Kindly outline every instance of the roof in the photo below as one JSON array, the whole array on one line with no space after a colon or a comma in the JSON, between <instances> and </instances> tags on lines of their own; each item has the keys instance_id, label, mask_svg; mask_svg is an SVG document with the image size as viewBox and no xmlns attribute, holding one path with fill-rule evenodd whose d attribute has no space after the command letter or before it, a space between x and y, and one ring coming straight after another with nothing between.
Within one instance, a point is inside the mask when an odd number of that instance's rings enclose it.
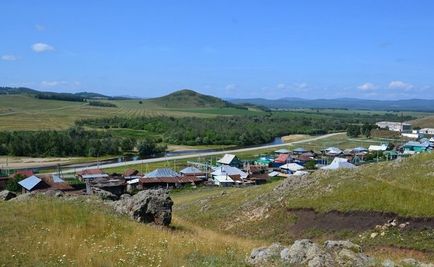
<instances>
[{"instance_id":1,"label":"roof","mask_svg":"<svg viewBox=\"0 0 434 267\"><path fill-rule=\"evenodd\" d=\"M352 149L354 150L353 151L357 153L358 152L364 152L369 150L363 147L356 147Z\"/></svg>"},{"instance_id":2,"label":"roof","mask_svg":"<svg viewBox=\"0 0 434 267\"><path fill-rule=\"evenodd\" d=\"M183 176L179 177L161 177L155 178L141 178L139 179L140 183L145 184L154 184L169 183L173 184L178 183L189 183L201 181L201 180L202 179L191 176Z\"/></svg>"},{"instance_id":3,"label":"roof","mask_svg":"<svg viewBox=\"0 0 434 267\"><path fill-rule=\"evenodd\" d=\"M297 148L292 151L298 153L303 153L307 151L305 149L300 147L301 148Z\"/></svg>"},{"instance_id":4,"label":"roof","mask_svg":"<svg viewBox=\"0 0 434 267\"><path fill-rule=\"evenodd\" d=\"M370 145L368 149L370 151L383 151L387 150L387 145L383 144L381 145Z\"/></svg>"},{"instance_id":5,"label":"roof","mask_svg":"<svg viewBox=\"0 0 434 267\"><path fill-rule=\"evenodd\" d=\"M161 169L157 169L145 175L145 178L151 178L168 177L179 177L180 175L180 174L169 168L159 168Z\"/></svg>"},{"instance_id":6,"label":"roof","mask_svg":"<svg viewBox=\"0 0 434 267\"><path fill-rule=\"evenodd\" d=\"M248 177L248 174L239 169L235 167L224 165L225 166L221 166L214 169L214 172L210 173L214 176L227 176L236 175L240 175L240 177L244 179Z\"/></svg>"},{"instance_id":7,"label":"roof","mask_svg":"<svg viewBox=\"0 0 434 267\"><path fill-rule=\"evenodd\" d=\"M273 177L275 177L279 175L279 172L273 171L269 173L268 172L268 176Z\"/></svg>"},{"instance_id":8,"label":"roof","mask_svg":"<svg viewBox=\"0 0 434 267\"><path fill-rule=\"evenodd\" d=\"M86 169L79 172L76 174L81 176L88 175L92 175L103 174L104 172L100 169L94 168L96 169Z\"/></svg>"},{"instance_id":9,"label":"roof","mask_svg":"<svg viewBox=\"0 0 434 267\"><path fill-rule=\"evenodd\" d=\"M62 183L66 182L64 180L59 177L61 176L56 175L52 175L51 177L53 182L56 183Z\"/></svg>"},{"instance_id":10,"label":"roof","mask_svg":"<svg viewBox=\"0 0 434 267\"><path fill-rule=\"evenodd\" d=\"M289 157L289 154L280 154L275 161L275 162L280 163L286 163Z\"/></svg>"},{"instance_id":11,"label":"roof","mask_svg":"<svg viewBox=\"0 0 434 267\"><path fill-rule=\"evenodd\" d=\"M135 169L128 169L124 171L123 176L129 177L131 176L135 176L139 174L139 171Z\"/></svg>"},{"instance_id":12,"label":"roof","mask_svg":"<svg viewBox=\"0 0 434 267\"><path fill-rule=\"evenodd\" d=\"M278 149L280 150L276 150L275 153L282 154L288 154L291 152L287 149Z\"/></svg>"},{"instance_id":13,"label":"roof","mask_svg":"<svg viewBox=\"0 0 434 267\"><path fill-rule=\"evenodd\" d=\"M19 182L18 182L21 186L27 190L31 190L41 182L42 180L34 175L33 175L29 177Z\"/></svg>"},{"instance_id":14,"label":"roof","mask_svg":"<svg viewBox=\"0 0 434 267\"><path fill-rule=\"evenodd\" d=\"M217 175L219 176L214 176L214 180L219 182L221 183L223 182L224 184L224 182L228 183L226 182L234 183L234 180L232 179L228 176L222 175Z\"/></svg>"},{"instance_id":15,"label":"roof","mask_svg":"<svg viewBox=\"0 0 434 267\"><path fill-rule=\"evenodd\" d=\"M296 163L290 163L280 166L281 169L284 169L289 170L293 172L304 169L304 167L303 166Z\"/></svg>"},{"instance_id":16,"label":"roof","mask_svg":"<svg viewBox=\"0 0 434 267\"><path fill-rule=\"evenodd\" d=\"M139 183L139 178L135 178L137 179L134 179L127 181L127 184L135 184Z\"/></svg>"},{"instance_id":17,"label":"roof","mask_svg":"<svg viewBox=\"0 0 434 267\"><path fill-rule=\"evenodd\" d=\"M28 177L29 177L35 174L33 172L32 170L17 170L14 175L14 176L17 175L21 175L27 178Z\"/></svg>"},{"instance_id":18,"label":"roof","mask_svg":"<svg viewBox=\"0 0 434 267\"><path fill-rule=\"evenodd\" d=\"M203 172L197 168L195 167L187 167L183 169L179 172L182 174L202 174L205 172Z\"/></svg>"},{"instance_id":19,"label":"roof","mask_svg":"<svg viewBox=\"0 0 434 267\"><path fill-rule=\"evenodd\" d=\"M329 147L323 150L328 154L341 154L342 152L342 150L336 147Z\"/></svg>"},{"instance_id":20,"label":"roof","mask_svg":"<svg viewBox=\"0 0 434 267\"><path fill-rule=\"evenodd\" d=\"M80 176L84 179L91 179L104 178L109 177L109 175L104 173L99 173L101 174L88 174L82 175Z\"/></svg>"},{"instance_id":21,"label":"roof","mask_svg":"<svg viewBox=\"0 0 434 267\"><path fill-rule=\"evenodd\" d=\"M321 167L321 169L328 170L344 169L355 168L356 166L348 162L348 160L343 158L338 158L338 157L334 159L331 164L323 167Z\"/></svg>"},{"instance_id":22,"label":"roof","mask_svg":"<svg viewBox=\"0 0 434 267\"><path fill-rule=\"evenodd\" d=\"M414 141L410 141L403 145L405 147L428 147L430 146L429 142L419 143L421 142Z\"/></svg>"},{"instance_id":23,"label":"roof","mask_svg":"<svg viewBox=\"0 0 434 267\"><path fill-rule=\"evenodd\" d=\"M230 164L236 157L235 155L231 154L225 154L222 158L217 161L218 163L225 164Z\"/></svg>"}]
</instances>

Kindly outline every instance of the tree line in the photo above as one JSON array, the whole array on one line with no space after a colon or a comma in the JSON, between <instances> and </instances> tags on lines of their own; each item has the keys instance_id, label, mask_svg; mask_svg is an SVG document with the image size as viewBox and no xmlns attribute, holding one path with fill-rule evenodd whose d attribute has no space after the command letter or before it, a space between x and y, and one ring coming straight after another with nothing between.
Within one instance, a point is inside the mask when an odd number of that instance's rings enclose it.
<instances>
[{"instance_id":1,"label":"tree line","mask_svg":"<svg viewBox=\"0 0 434 267\"><path fill-rule=\"evenodd\" d=\"M158 144L154 138L148 137L139 140L131 137L116 137L106 131L89 131L85 130L81 127L73 127L65 131L24 131L0 132L0 155L25 156L45 157L52 156L60 157L69 156L93 156L116 155L123 153L128 153L134 150L138 151L140 156L145 157L157 154L165 151L165 147Z\"/></svg>"}]
</instances>

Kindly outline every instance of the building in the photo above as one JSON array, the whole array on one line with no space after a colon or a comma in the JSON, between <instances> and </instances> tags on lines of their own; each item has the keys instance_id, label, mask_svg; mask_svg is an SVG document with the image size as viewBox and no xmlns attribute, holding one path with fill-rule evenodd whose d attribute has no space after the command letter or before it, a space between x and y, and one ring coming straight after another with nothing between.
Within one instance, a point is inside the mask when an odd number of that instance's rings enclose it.
<instances>
[{"instance_id":1,"label":"building","mask_svg":"<svg viewBox=\"0 0 434 267\"><path fill-rule=\"evenodd\" d=\"M195 167L191 166L185 168L180 171L180 174L184 176L190 176L197 177L202 179L206 179L207 176L206 173Z\"/></svg>"},{"instance_id":2,"label":"building","mask_svg":"<svg viewBox=\"0 0 434 267\"><path fill-rule=\"evenodd\" d=\"M213 177L215 185L224 187L231 186L235 184L235 182L232 178L227 175L218 175Z\"/></svg>"},{"instance_id":3,"label":"building","mask_svg":"<svg viewBox=\"0 0 434 267\"><path fill-rule=\"evenodd\" d=\"M217 161L217 163L223 165L227 165L235 167L239 167L242 166L242 162L238 159L238 157L232 154L225 154L222 158Z\"/></svg>"},{"instance_id":4,"label":"building","mask_svg":"<svg viewBox=\"0 0 434 267\"><path fill-rule=\"evenodd\" d=\"M385 151L387 150L388 145L384 144L380 145L370 145L368 149L370 152Z\"/></svg>"},{"instance_id":5,"label":"building","mask_svg":"<svg viewBox=\"0 0 434 267\"><path fill-rule=\"evenodd\" d=\"M356 166L350 163L349 163L347 159L335 157L331 164L320 168L323 170L329 170L346 169L351 169L356 167Z\"/></svg>"},{"instance_id":6,"label":"building","mask_svg":"<svg viewBox=\"0 0 434 267\"><path fill-rule=\"evenodd\" d=\"M147 174L143 177L139 179L139 183L142 188L168 188L166 189L173 188L178 188L184 186L182 185L190 184L194 185L203 181L199 177L191 176L182 176L180 174L169 168L160 168L162 169L157 169Z\"/></svg>"},{"instance_id":7,"label":"building","mask_svg":"<svg viewBox=\"0 0 434 267\"><path fill-rule=\"evenodd\" d=\"M81 181L92 180L98 178L108 178L109 176L109 175L105 173L100 169L86 169L82 171L76 173L77 178Z\"/></svg>"},{"instance_id":8,"label":"building","mask_svg":"<svg viewBox=\"0 0 434 267\"><path fill-rule=\"evenodd\" d=\"M434 135L434 128L423 128L419 130L419 133L424 134L430 135Z\"/></svg>"},{"instance_id":9,"label":"building","mask_svg":"<svg viewBox=\"0 0 434 267\"><path fill-rule=\"evenodd\" d=\"M412 125L408 123L396 122L385 121L381 121L376 123L377 126L382 129L387 129L391 131L402 132L411 132L412 128Z\"/></svg>"},{"instance_id":10,"label":"building","mask_svg":"<svg viewBox=\"0 0 434 267\"><path fill-rule=\"evenodd\" d=\"M297 171L299 171L305 168L303 166L296 163L290 163L280 166L280 170L281 169L288 172L295 173Z\"/></svg>"}]
</instances>

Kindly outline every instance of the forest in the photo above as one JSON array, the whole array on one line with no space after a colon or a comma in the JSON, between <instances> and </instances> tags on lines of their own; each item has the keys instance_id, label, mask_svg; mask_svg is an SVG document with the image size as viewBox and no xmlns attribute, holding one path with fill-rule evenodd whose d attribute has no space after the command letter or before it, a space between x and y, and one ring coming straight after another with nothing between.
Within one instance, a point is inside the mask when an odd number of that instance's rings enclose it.
<instances>
[{"instance_id":1,"label":"forest","mask_svg":"<svg viewBox=\"0 0 434 267\"><path fill-rule=\"evenodd\" d=\"M152 135L162 137L165 143L185 145L234 145L243 146L263 144L270 142L276 137L291 134L306 134L315 135L324 134L332 132L346 131L349 125L358 124L371 124L376 121L369 116L360 115L360 116L349 115L343 116L326 116L311 114L304 114L300 113L295 116L282 116L282 113L268 113L264 115L246 116L222 116L211 118L188 117L178 118L164 116L154 117L140 117L128 118L120 117L89 119L76 122L77 125L104 129L123 129L144 130Z\"/></svg>"},{"instance_id":2,"label":"forest","mask_svg":"<svg viewBox=\"0 0 434 267\"><path fill-rule=\"evenodd\" d=\"M87 131L80 127L73 127L65 131L40 131L34 132L26 131L0 132L0 155L25 156L45 157L50 156L55 156L59 157L68 156L93 156L116 155L130 152L137 148L140 156L143 157L151 156L165 151L165 147L157 144L155 140L151 138L144 138L139 140L129 137L114 137L109 132L103 131Z\"/></svg>"}]
</instances>

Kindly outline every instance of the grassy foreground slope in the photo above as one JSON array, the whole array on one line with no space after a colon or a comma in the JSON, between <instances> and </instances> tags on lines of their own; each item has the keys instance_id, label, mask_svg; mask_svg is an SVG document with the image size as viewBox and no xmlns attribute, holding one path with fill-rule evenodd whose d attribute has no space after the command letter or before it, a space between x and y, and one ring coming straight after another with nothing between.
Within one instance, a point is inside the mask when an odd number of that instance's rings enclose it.
<instances>
[{"instance_id":1,"label":"grassy foreground slope","mask_svg":"<svg viewBox=\"0 0 434 267\"><path fill-rule=\"evenodd\" d=\"M432 204L434 183L434 154L424 154L400 161L366 165L354 170L349 170L326 172L317 172L303 179L289 178L285 181L278 181L261 187L217 189L201 189L200 193L190 194L185 191L174 195L176 214L186 220L198 224L229 234L271 242L289 243L298 238L324 239L329 238L349 238L361 243L360 236L374 231L375 224L383 224L388 220L384 214L394 213L398 216L411 217L434 217L434 209ZM386 235L369 242L364 241L368 247L375 246L388 245L427 251L434 256L434 242L432 238L434 234L433 229L421 230L423 227L390 235ZM343 229L337 229L328 223L340 222L337 217L351 223ZM374 224L368 227L362 223L372 216ZM315 216L324 225L315 225ZM432 227L432 219L426 223ZM301 209L307 212L297 212ZM419 225L424 226L423 220ZM315 210L309 213L309 209Z\"/></svg>"},{"instance_id":2,"label":"grassy foreground slope","mask_svg":"<svg viewBox=\"0 0 434 267\"><path fill-rule=\"evenodd\" d=\"M42 198L26 202L12 202L0 203L0 242L7 245L0 250L0 266L238 266L243 265L243 261L246 255L252 248L261 244L256 242L225 235L201 228L175 218L172 228L166 229L138 223L124 217L114 215L105 207L97 203L91 204L87 202L78 200L70 200L46 199Z\"/></svg>"}]
</instances>

